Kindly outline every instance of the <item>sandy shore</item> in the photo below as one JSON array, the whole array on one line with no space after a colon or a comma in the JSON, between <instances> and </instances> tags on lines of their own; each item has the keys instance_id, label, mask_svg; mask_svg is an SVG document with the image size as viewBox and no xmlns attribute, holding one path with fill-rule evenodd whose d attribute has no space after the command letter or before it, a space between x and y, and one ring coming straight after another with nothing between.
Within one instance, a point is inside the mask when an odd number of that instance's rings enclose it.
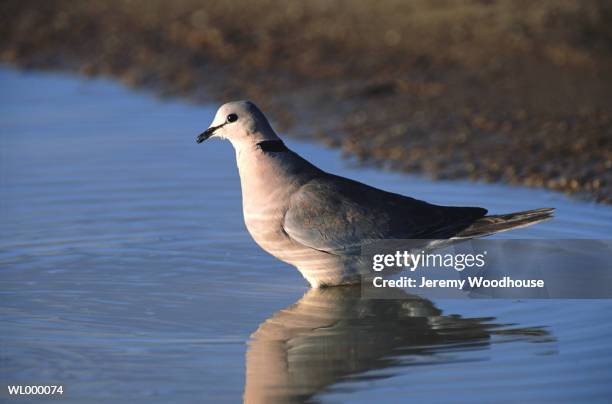
<instances>
[{"instance_id":1,"label":"sandy shore","mask_svg":"<svg viewBox=\"0 0 612 404\"><path fill-rule=\"evenodd\" d=\"M406 171L427 173L437 178L467 178L551 188L608 203L612 202L612 21L612 8L603 1L593 1L583 5L576 0L531 2L510 0L454 2L450 0L404 2L388 0L285 2L236 0L232 2L137 0L73 2L60 0L42 2L5 0L0 7L0 61L24 68L67 69L90 76L101 75L116 77L129 86L152 88L163 95L185 97L197 101L222 101L248 97L262 106L283 132L318 139L364 161Z\"/></svg>"}]
</instances>

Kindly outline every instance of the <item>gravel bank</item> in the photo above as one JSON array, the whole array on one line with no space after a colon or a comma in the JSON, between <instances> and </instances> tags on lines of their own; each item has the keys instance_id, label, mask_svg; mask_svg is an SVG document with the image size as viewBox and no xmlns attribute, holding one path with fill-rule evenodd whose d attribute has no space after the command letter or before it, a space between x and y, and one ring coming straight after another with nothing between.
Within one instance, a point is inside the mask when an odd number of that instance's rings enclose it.
<instances>
[{"instance_id":1,"label":"gravel bank","mask_svg":"<svg viewBox=\"0 0 612 404\"><path fill-rule=\"evenodd\" d=\"M494 0L457 2L451 0L402 2L373 0L289 2L236 0L231 2L138 0L82 1L53 0L44 2L7 0L0 5L0 61L24 68L68 69L90 76L102 75L116 77L129 86L155 89L160 95L185 97L198 101L250 98L263 106L281 129L297 136L316 138L366 162L411 172L425 172L437 178L466 178L550 188L607 203L612 201L612 7L607 2Z\"/></svg>"}]
</instances>

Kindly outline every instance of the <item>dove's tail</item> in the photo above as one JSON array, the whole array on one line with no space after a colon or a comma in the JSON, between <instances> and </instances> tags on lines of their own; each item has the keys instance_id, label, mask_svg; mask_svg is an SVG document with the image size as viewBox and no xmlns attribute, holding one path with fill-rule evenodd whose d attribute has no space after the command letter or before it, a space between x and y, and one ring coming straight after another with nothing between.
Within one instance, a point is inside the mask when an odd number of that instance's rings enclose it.
<instances>
[{"instance_id":1,"label":"dove's tail","mask_svg":"<svg viewBox=\"0 0 612 404\"><path fill-rule=\"evenodd\" d=\"M454 239L466 239L482 237L509 230L528 226L553 218L554 208L541 208L533 210L497 215L491 215L480 218L468 227L452 238Z\"/></svg>"}]
</instances>

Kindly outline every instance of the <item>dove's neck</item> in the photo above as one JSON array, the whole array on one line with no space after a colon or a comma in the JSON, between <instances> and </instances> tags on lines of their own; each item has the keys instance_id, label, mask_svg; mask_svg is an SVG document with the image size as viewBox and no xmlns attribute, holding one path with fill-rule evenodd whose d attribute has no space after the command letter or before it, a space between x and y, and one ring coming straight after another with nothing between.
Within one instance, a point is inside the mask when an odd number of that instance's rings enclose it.
<instances>
[{"instance_id":1,"label":"dove's neck","mask_svg":"<svg viewBox=\"0 0 612 404\"><path fill-rule=\"evenodd\" d=\"M320 172L317 168L287 148L278 138L277 140L259 142L236 150L237 163L241 182L243 206L246 215L247 211L252 213L273 210L284 210L290 196L301 186Z\"/></svg>"}]
</instances>

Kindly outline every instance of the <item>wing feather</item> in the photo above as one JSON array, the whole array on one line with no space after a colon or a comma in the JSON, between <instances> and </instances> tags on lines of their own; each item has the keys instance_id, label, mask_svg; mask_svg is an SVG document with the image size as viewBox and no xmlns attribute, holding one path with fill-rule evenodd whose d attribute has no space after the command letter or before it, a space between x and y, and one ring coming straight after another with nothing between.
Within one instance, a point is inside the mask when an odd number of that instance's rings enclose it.
<instances>
[{"instance_id":1,"label":"wing feather","mask_svg":"<svg viewBox=\"0 0 612 404\"><path fill-rule=\"evenodd\" d=\"M461 207L449 207L434 205L415 199L377 189L355 181L328 174L311 179L292 195L283 223L284 230L292 239L307 247L337 255L357 255L366 240L381 239L425 239L448 238L486 214L486 210L481 208Z\"/></svg>"}]
</instances>

